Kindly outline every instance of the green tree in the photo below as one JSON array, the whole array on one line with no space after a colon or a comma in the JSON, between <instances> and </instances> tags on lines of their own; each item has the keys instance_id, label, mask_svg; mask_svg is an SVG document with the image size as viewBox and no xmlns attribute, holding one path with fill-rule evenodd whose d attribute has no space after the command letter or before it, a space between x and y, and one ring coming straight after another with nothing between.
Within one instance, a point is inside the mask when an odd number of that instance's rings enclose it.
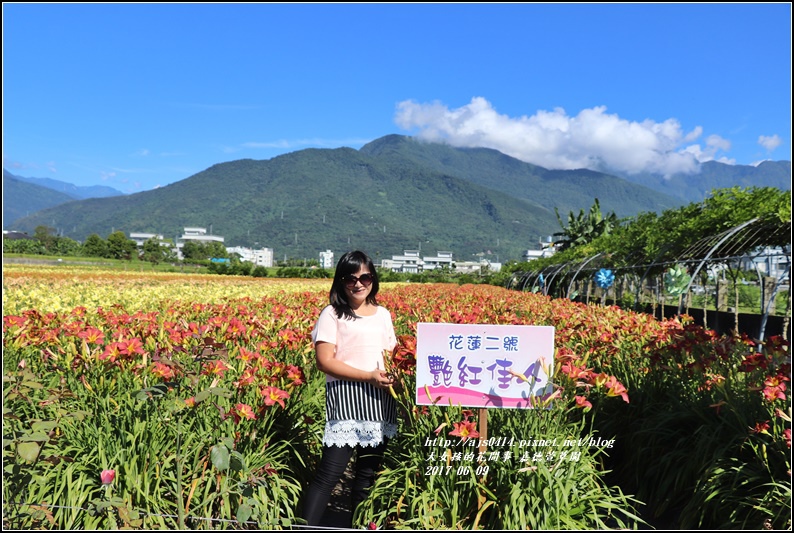
<instances>
[{"instance_id":1,"label":"green tree","mask_svg":"<svg viewBox=\"0 0 794 533\"><path fill-rule=\"evenodd\" d=\"M81 249L81 244L73 239L66 237L56 237L53 246L52 252L57 255L74 256L78 256Z\"/></svg>"},{"instance_id":2,"label":"green tree","mask_svg":"<svg viewBox=\"0 0 794 533\"><path fill-rule=\"evenodd\" d=\"M40 241L33 239L11 239L3 237L3 253L32 254L42 255L46 253L46 250Z\"/></svg>"},{"instance_id":3,"label":"green tree","mask_svg":"<svg viewBox=\"0 0 794 533\"><path fill-rule=\"evenodd\" d=\"M613 211L605 216L602 214L598 198L596 198L587 215L581 209L578 215L574 216L573 212L569 212L567 227L563 222L556 207L555 212L558 222L564 231L553 234L564 238L559 243L561 250L589 243L601 236L610 234L619 223L616 215Z\"/></svg>"},{"instance_id":4,"label":"green tree","mask_svg":"<svg viewBox=\"0 0 794 533\"><path fill-rule=\"evenodd\" d=\"M53 252L55 247L56 238L57 238L55 229L51 227L40 225L35 228L34 233L34 238L37 239L48 253Z\"/></svg>"},{"instance_id":5,"label":"green tree","mask_svg":"<svg viewBox=\"0 0 794 533\"><path fill-rule=\"evenodd\" d=\"M184 259L189 260L200 260L210 258L207 254L203 245L195 241L188 241L183 244L182 250L182 255Z\"/></svg>"},{"instance_id":6,"label":"green tree","mask_svg":"<svg viewBox=\"0 0 794 533\"><path fill-rule=\"evenodd\" d=\"M205 255L204 258L228 258L228 253L225 247L222 243L213 241L204 244L204 251Z\"/></svg>"},{"instance_id":7,"label":"green tree","mask_svg":"<svg viewBox=\"0 0 794 533\"><path fill-rule=\"evenodd\" d=\"M106 241L97 234L93 233L86 238L82 245L82 254L88 257L106 257L108 253L108 246Z\"/></svg>"},{"instance_id":8,"label":"green tree","mask_svg":"<svg viewBox=\"0 0 794 533\"><path fill-rule=\"evenodd\" d=\"M150 262L155 265L169 260L174 255L167 244L162 243L159 239L153 238L148 238L143 245L141 255L141 259Z\"/></svg>"},{"instance_id":9,"label":"green tree","mask_svg":"<svg viewBox=\"0 0 794 533\"><path fill-rule=\"evenodd\" d=\"M110 234L107 239L107 256L111 258L128 260L134 257L137 257L137 244L126 236L122 231L117 231Z\"/></svg>"}]
</instances>

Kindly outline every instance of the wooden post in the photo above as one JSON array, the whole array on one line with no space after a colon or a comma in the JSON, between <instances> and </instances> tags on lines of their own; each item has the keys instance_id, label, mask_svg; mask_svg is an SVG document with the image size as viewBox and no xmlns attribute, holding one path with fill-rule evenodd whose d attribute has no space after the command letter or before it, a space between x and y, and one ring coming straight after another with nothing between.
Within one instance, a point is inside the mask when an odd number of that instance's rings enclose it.
<instances>
[{"instance_id":1,"label":"wooden post","mask_svg":"<svg viewBox=\"0 0 794 533\"><path fill-rule=\"evenodd\" d=\"M478 415L478 429L480 441L479 452L480 454L484 454L487 450L487 446L485 443L488 437L487 422L487 408L480 408ZM478 491L478 510L481 509L486 500L485 495ZM484 483L485 479L485 475L484 473L480 481Z\"/></svg>"},{"instance_id":2,"label":"wooden post","mask_svg":"<svg viewBox=\"0 0 794 533\"><path fill-rule=\"evenodd\" d=\"M487 440L487 409L483 408L479 408L478 421L479 426L478 429L480 441L479 452L484 454L487 449L487 445L483 442Z\"/></svg>"}]
</instances>

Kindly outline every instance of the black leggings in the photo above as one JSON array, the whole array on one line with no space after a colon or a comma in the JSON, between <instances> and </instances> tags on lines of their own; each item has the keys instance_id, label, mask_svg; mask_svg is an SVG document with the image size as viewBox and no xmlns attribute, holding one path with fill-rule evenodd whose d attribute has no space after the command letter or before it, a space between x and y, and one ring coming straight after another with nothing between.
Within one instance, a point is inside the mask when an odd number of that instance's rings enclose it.
<instances>
[{"instance_id":1,"label":"black leggings","mask_svg":"<svg viewBox=\"0 0 794 533\"><path fill-rule=\"evenodd\" d=\"M358 452L355 465L355 480L352 487L351 496L351 508L354 513L359 503L366 498L368 490L374 482L375 474L380 467L385 452L387 441L375 447L349 446L323 446L322 457L313 481L309 486L305 495L303 516L309 526L322 525L322 519L331 497L332 490L341 479L354 452Z\"/></svg>"}]
</instances>

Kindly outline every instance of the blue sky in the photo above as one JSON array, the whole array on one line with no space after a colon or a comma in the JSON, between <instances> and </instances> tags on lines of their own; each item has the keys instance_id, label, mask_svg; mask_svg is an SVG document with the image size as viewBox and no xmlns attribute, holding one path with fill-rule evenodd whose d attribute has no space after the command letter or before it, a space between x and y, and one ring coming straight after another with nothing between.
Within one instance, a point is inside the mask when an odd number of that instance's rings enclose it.
<instances>
[{"instance_id":1,"label":"blue sky","mask_svg":"<svg viewBox=\"0 0 794 533\"><path fill-rule=\"evenodd\" d=\"M214 164L240 159L265 159L307 148L360 147L371 140L394 133L461 146L485 146L548 168L598 168L624 172L695 172L699 162L714 160L747 165L766 160L791 160L791 3L702 4L212 4L67 4L3 3L3 167L24 177L47 177L81 185L107 185L127 193L148 190L190 177Z\"/></svg>"}]
</instances>

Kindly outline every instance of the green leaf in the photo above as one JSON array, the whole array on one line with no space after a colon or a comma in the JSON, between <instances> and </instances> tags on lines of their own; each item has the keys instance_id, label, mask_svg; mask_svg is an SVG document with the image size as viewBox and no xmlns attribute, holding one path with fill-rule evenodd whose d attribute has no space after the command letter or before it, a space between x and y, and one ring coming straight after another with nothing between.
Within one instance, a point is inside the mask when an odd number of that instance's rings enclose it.
<instances>
[{"instance_id":1,"label":"green leaf","mask_svg":"<svg viewBox=\"0 0 794 533\"><path fill-rule=\"evenodd\" d=\"M253 510L251 506L247 504L241 504L238 508L236 517L239 522L246 522L251 517Z\"/></svg>"},{"instance_id":2,"label":"green leaf","mask_svg":"<svg viewBox=\"0 0 794 533\"><path fill-rule=\"evenodd\" d=\"M19 442L46 442L50 440L50 437L45 433L40 432L36 432L31 434L25 435L19 438Z\"/></svg>"},{"instance_id":3,"label":"green leaf","mask_svg":"<svg viewBox=\"0 0 794 533\"><path fill-rule=\"evenodd\" d=\"M21 442L17 447L17 452L20 458L28 462L32 462L35 461L39 454L41 447L38 443L34 442Z\"/></svg>"},{"instance_id":4,"label":"green leaf","mask_svg":"<svg viewBox=\"0 0 794 533\"><path fill-rule=\"evenodd\" d=\"M48 420L46 421L39 421L31 423L31 429L34 431L50 431L58 426L58 422L53 420Z\"/></svg>"},{"instance_id":5,"label":"green leaf","mask_svg":"<svg viewBox=\"0 0 794 533\"><path fill-rule=\"evenodd\" d=\"M233 471L238 472L244 470L245 466L245 460L244 456L237 451L232 451L230 455L230 462L229 466Z\"/></svg>"},{"instance_id":6,"label":"green leaf","mask_svg":"<svg viewBox=\"0 0 794 533\"><path fill-rule=\"evenodd\" d=\"M233 393L229 390L225 388L221 387L214 387L209 389L210 392L214 395L226 398L229 398L233 396Z\"/></svg>"},{"instance_id":7,"label":"green leaf","mask_svg":"<svg viewBox=\"0 0 794 533\"><path fill-rule=\"evenodd\" d=\"M215 467L222 471L228 470L230 465L230 453L228 448L221 444L211 447L210 456L212 462Z\"/></svg>"},{"instance_id":8,"label":"green leaf","mask_svg":"<svg viewBox=\"0 0 794 533\"><path fill-rule=\"evenodd\" d=\"M204 390L197 393L194 397L194 398L197 404L205 400L209 397L211 393L210 390Z\"/></svg>"},{"instance_id":9,"label":"green leaf","mask_svg":"<svg viewBox=\"0 0 794 533\"><path fill-rule=\"evenodd\" d=\"M72 417L79 421L81 421L92 414L91 412L83 410L77 410L68 414L68 416Z\"/></svg>"}]
</instances>

